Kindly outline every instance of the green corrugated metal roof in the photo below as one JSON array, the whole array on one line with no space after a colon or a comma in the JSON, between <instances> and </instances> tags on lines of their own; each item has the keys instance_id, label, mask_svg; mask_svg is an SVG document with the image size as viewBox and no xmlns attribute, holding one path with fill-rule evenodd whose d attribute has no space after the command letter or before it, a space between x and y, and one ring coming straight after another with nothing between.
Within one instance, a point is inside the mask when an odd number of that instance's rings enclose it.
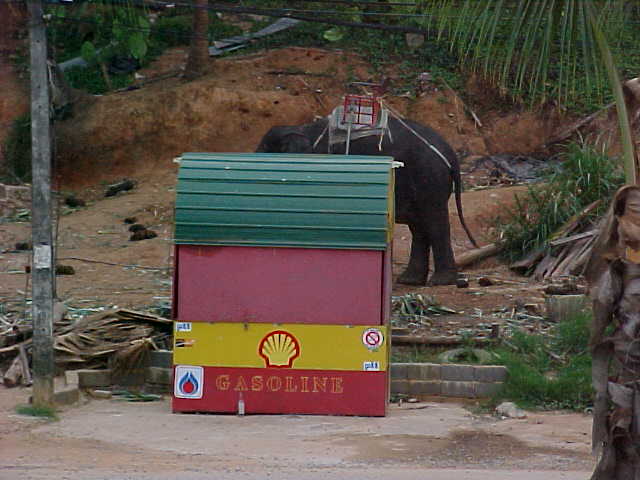
<instances>
[{"instance_id":1,"label":"green corrugated metal roof","mask_svg":"<svg viewBox=\"0 0 640 480\"><path fill-rule=\"evenodd\" d=\"M393 190L391 157L346 156L342 155L262 154L187 153L182 155L178 177L176 205L175 242L181 244L230 245L243 246L277 246L352 249L386 249L393 224L392 206Z\"/></svg>"}]
</instances>

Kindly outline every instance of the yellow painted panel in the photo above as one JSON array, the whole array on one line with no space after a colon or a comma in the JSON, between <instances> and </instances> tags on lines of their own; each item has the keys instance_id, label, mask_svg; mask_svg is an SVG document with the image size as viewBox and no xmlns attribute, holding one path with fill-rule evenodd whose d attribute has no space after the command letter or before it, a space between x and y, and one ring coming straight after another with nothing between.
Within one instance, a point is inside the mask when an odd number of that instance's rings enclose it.
<instances>
[{"instance_id":1,"label":"yellow painted panel","mask_svg":"<svg viewBox=\"0 0 640 480\"><path fill-rule=\"evenodd\" d=\"M387 370L388 360L388 327L379 325L361 326L292 324L176 322L174 340L174 364L205 366L345 370Z\"/></svg>"}]
</instances>

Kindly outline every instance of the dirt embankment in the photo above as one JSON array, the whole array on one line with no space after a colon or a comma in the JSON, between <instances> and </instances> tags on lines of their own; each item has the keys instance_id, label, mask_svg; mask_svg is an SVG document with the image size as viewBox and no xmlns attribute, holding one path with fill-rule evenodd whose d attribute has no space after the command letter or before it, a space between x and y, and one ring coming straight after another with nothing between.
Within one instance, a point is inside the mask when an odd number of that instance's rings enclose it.
<instances>
[{"instance_id":1,"label":"dirt embankment","mask_svg":"<svg viewBox=\"0 0 640 480\"><path fill-rule=\"evenodd\" d=\"M0 93L0 142L0 172L4 163L3 147L13 120L27 112L29 107L29 91L28 76L19 70L16 64L18 57L25 49L24 35L26 35L26 9L23 3L11 2L0 2L0 21L3 25L0 29Z\"/></svg>"},{"instance_id":2,"label":"dirt embankment","mask_svg":"<svg viewBox=\"0 0 640 480\"><path fill-rule=\"evenodd\" d=\"M342 53L308 48L287 48L235 59L214 60L214 74L193 82L185 82L176 77L149 84L137 90L96 97L77 105L72 118L58 124L58 171L64 185L91 184L99 178L112 178L124 175L146 175L163 172L173 173L172 158L186 151L253 151L262 135L272 126L303 123L330 112L339 102L352 78L372 79L363 59ZM431 126L444 135L463 158L491 153L529 153L537 149L552 132L559 121L528 112L501 113L485 112L479 128L455 93L432 88L420 98L390 97L386 101L401 114ZM173 70L183 61L184 51L177 49L168 52L142 74L148 77Z\"/></svg>"}]
</instances>

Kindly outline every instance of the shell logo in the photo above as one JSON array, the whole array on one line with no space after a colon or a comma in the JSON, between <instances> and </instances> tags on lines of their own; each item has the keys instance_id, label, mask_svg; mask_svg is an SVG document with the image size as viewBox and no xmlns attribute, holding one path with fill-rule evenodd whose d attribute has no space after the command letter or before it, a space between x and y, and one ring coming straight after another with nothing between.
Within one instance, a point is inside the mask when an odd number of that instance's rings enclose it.
<instances>
[{"instance_id":1,"label":"shell logo","mask_svg":"<svg viewBox=\"0 0 640 480\"><path fill-rule=\"evenodd\" d=\"M295 359L299 357L300 353L300 346L298 341L291 333L280 330L269 332L262 340L259 345L258 350L259 355L265 360L265 366L269 368L291 368Z\"/></svg>"}]
</instances>

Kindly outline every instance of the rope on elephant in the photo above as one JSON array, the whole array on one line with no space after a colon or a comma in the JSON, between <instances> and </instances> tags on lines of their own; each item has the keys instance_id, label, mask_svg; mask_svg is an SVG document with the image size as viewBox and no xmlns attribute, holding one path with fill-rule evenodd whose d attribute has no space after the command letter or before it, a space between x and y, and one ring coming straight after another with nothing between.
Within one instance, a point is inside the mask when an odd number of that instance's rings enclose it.
<instances>
[{"instance_id":1,"label":"rope on elephant","mask_svg":"<svg viewBox=\"0 0 640 480\"><path fill-rule=\"evenodd\" d=\"M312 147L312 150L316 150L315 149L321 140L327 132L329 127L329 123L327 123L327 125L319 136L315 141Z\"/></svg>"},{"instance_id":2,"label":"rope on elephant","mask_svg":"<svg viewBox=\"0 0 640 480\"><path fill-rule=\"evenodd\" d=\"M397 119L400 123L424 143L440 157L450 170L452 169L450 162L447 159L438 149L424 138L404 121L400 115L389 106L385 104L383 105L381 100L380 104L391 113L393 117Z\"/></svg>"}]
</instances>

